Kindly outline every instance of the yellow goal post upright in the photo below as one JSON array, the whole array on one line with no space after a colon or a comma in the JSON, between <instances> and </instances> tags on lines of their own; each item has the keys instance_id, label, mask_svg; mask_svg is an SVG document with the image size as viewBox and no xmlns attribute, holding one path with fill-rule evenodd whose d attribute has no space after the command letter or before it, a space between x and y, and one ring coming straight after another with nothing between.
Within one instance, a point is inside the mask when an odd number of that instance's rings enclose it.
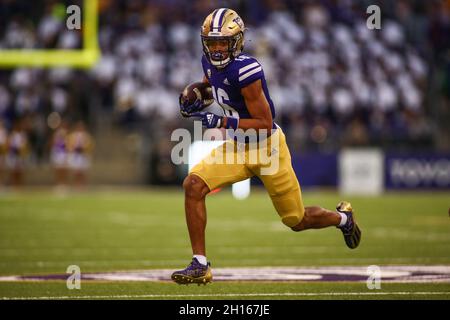
<instances>
[{"instance_id":1,"label":"yellow goal post upright","mask_svg":"<svg viewBox=\"0 0 450 320\"><path fill-rule=\"evenodd\" d=\"M95 65L100 56L100 52L98 44L98 0L83 0L83 9L81 14L83 35L83 47L80 49L67 50L63 49L12 49L0 50L0 68L35 67L45 67L49 68L56 67L89 68Z\"/></svg>"}]
</instances>

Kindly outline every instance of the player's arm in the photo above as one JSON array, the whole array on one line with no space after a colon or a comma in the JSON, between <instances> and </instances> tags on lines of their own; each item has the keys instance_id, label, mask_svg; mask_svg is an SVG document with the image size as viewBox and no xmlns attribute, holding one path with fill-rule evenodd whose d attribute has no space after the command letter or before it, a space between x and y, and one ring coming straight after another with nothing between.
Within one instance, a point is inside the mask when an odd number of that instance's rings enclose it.
<instances>
[{"instance_id":1,"label":"player's arm","mask_svg":"<svg viewBox=\"0 0 450 320\"><path fill-rule=\"evenodd\" d=\"M209 84L209 81L207 77L205 76L203 76L203 78L202 82L205 83Z\"/></svg>"},{"instance_id":2,"label":"player's arm","mask_svg":"<svg viewBox=\"0 0 450 320\"><path fill-rule=\"evenodd\" d=\"M264 94L261 82L261 79L253 82L247 86L241 89L241 93L244 98L247 108L252 118L250 119L239 119L238 127L244 130L252 128L257 130L261 129L265 129L269 131L272 129L272 116L269 104ZM225 127L227 126L228 118L225 117L222 126Z\"/></svg>"}]
</instances>

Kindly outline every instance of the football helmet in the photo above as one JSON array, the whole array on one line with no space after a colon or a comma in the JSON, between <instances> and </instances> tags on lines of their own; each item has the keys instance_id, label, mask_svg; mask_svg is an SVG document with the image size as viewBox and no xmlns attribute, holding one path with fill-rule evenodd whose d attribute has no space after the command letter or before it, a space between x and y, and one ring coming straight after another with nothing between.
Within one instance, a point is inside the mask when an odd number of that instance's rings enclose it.
<instances>
[{"instance_id":1,"label":"football helmet","mask_svg":"<svg viewBox=\"0 0 450 320\"><path fill-rule=\"evenodd\" d=\"M210 63L218 68L223 68L242 52L244 45L244 35L245 27L243 21L235 11L227 8L221 8L215 10L207 16L203 23L201 30L201 37L204 54Z\"/></svg>"}]
</instances>

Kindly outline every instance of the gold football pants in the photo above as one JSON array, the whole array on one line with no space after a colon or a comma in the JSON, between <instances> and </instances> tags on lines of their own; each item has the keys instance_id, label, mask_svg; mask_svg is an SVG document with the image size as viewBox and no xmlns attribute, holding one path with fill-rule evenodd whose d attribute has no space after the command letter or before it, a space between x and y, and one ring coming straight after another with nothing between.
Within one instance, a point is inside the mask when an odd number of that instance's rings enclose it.
<instances>
[{"instance_id":1,"label":"gold football pants","mask_svg":"<svg viewBox=\"0 0 450 320\"><path fill-rule=\"evenodd\" d=\"M301 195L301 189L291 163L291 158L284 133L279 127L269 138L259 143L242 143L232 140L228 140L223 144L215 149L198 164L191 169L190 173L199 177L206 183L210 190L225 186L256 176L260 178L269 194L273 204L283 223L289 227L296 226L304 217L304 208Z\"/></svg>"}]
</instances>

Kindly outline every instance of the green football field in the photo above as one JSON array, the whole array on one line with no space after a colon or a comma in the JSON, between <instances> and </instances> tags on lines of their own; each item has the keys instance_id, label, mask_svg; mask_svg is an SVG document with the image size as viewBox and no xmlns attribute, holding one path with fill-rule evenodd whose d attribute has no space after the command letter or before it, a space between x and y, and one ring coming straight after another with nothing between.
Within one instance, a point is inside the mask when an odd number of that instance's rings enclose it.
<instances>
[{"instance_id":1,"label":"green football field","mask_svg":"<svg viewBox=\"0 0 450 320\"><path fill-rule=\"evenodd\" d=\"M63 194L54 194L51 190L0 193L0 280L0 299L12 298L65 299L269 299L450 299L450 281L430 279L425 276L418 282L381 282L381 289L369 290L365 281L318 281L275 279L216 281L206 286L182 286L166 281L132 281L126 278L114 279L81 280L81 289L68 290L65 279L55 280L54 275L67 277L66 270L69 265L79 265L82 275L118 271L148 271L163 269L171 270L184 268L190 261L191 254L184 216L184 201L181 189L149 190L118 189L96 190ZM385 266L437 266L450 267L450 220L449 215L450 197L449 193L392 193L379 197L353 197L346 199L352 202L363 233L361 245L354 251L345 246L341 232L333 228L295 233L283 226L273 208L269 198L263 191L255 190L247 201L234 200L228 190L208 196L207 255L214 269L256 267L295 267L321 270L331 266L344 271L351 267L379 266L382 272ZM320 205L332 209L342 198L335 192L305 192L303 196L305 205ZM38 276L51 281L24 280L13 276Z\"/></svg>"}]
</instances>

